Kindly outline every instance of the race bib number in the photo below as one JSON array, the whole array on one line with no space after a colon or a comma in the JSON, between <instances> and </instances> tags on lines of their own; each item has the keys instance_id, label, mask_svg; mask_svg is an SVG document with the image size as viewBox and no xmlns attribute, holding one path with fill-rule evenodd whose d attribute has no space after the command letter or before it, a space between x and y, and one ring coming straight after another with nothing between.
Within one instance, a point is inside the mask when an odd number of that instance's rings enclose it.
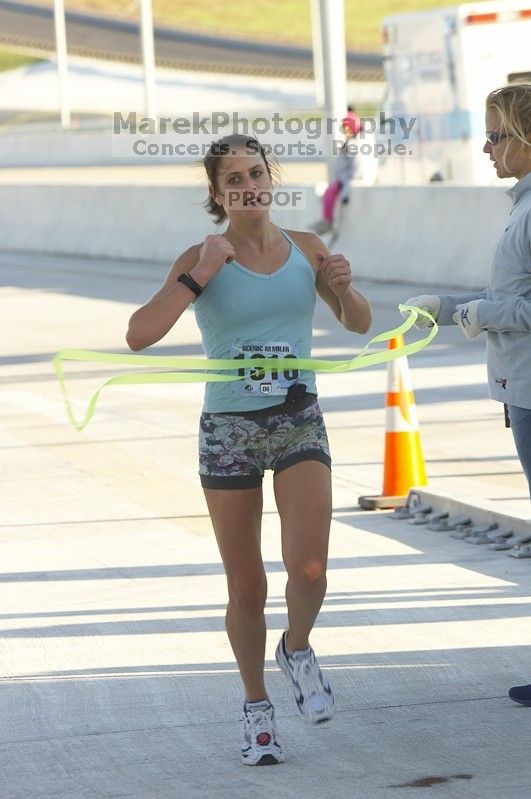
<instances>
[{"instance_id":1,"label":"race bib number","mask_svg":"<svg viewBox=\"0 0 531 799\"><path fill-rule=\"evenodd\" d=\"M236 394L270 396L285 395L292 384L298 380L299 373L298 369L288 370L265 369L259 366L260 359L269 358L297 358L297 345L286 342L236 342L231 346L230 357L233 358L238 368L237 374L244 379L232 384L232 391Z\"/></svg>"}]
</instances>

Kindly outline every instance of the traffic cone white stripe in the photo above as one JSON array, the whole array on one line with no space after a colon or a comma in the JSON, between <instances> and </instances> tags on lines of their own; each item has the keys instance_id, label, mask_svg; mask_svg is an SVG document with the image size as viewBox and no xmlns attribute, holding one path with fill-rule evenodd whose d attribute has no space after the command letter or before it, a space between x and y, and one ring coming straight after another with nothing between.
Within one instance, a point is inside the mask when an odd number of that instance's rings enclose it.
<instances>
[{"instance_id":1,"label":"traffic cone white stripe","mask_svg":"<svg viewBox=\"0 0 531 799\"><path fill-rule=\"evenodd\" d=\"M419 425L416 405L410 405L407 411L408 417L405 416L402 408L398 405L386 406L386 431L394 433L401 432L411 432L419 430Z\"/></svg>"},{"instance_id":2,"label":"traffic cone white stripe","mask_svg":"<svg viewBox=\"0 0 531 799\"><path fill-rule=\"evenodd\" d=\"M406 356L403 356L389 362L388 366L387 383L387 391L397 393L404 391L412 392L412 386L408 363Z\"/></svg>"}]
</instances>

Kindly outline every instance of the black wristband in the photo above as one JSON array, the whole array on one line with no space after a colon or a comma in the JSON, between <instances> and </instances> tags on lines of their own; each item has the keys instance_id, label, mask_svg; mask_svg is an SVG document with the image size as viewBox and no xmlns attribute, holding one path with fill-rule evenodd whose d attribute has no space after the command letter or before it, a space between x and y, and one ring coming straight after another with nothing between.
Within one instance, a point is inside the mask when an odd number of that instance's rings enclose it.
<instances>
[{"instance_id":1,"label":"black wristband","mask_svg":"<svg viewBox=\"0 0 531 799\"><path fill-rule=\"evenodd\" d=\"M182 273L177 277L177 282L182 283L194 293L197 298L202 294L203 288L193 279L189 273Z\"/></svg>"}]
</instances>

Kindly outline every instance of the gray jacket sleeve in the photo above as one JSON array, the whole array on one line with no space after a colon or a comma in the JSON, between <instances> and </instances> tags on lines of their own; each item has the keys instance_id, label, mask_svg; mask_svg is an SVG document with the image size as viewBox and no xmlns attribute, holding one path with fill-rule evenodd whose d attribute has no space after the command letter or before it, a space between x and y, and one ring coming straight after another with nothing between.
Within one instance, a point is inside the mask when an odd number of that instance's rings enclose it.
<instances>
[{"instance_id":1,"label":"gray jacket sleeve","mask_svg":"<svg viewBox=\"0 0 531 799\"><path fill-rule=\"evenodd\" d=\"M462 304L479 299L486 300L487 294L487 289L482 292L478 292L460 295L446 295L440 296L441 302L441 306L437 320L438 325L450 325L454 323L452 318L458 304Z\"/></svg>"},{"instance_id":2,"label":"gray jacket sleeve","mask_svg":"<svg viewBox=\"0 0 531 799\"><path fill-rule=\"evenodd\" d=\"M527 300L522 297L517 297L500 300L487 299L487 291L483 292L456 296L441 296L441 308L437 321L441 325L448 325L453 324L453 316L457 305L462 304L478 299L482 300L478 307L478 323L480 327L498 332L531 332L531 301Z\"/></svg>"},{"instance_id":3,"label":"gray jacket sleeve","mask_svg":"<svg viewBox=\"0 0 531 799\"><path fill-rule=\"evenodd\" d=\"M516 297L500 300L484 300L478 307L478 324L485 329L501 332L531 332L531 301L527 300L522 297Z\"/></svg>"}]
</instances>

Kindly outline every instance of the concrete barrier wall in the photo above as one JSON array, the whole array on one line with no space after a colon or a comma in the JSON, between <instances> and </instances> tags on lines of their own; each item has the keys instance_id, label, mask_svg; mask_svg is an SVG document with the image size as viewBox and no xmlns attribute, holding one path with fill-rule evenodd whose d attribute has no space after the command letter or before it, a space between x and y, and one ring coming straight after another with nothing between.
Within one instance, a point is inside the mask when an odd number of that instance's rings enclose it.
<instances>
[{"instance_id":1,"label":"concrete barrier wall","mask_svg":"<svg viewBox=\"0 0 531 799\"><path fill-rule=\"evenodd\" d=\"M116 161L112 155L110 136L96 130L81 131L77 130L67 131L53 129L39 131L25 130L21 127L16 133L0 133L0 168L23 167L46 167L115 165Z\"/></svg>"},{"instance_id":2,"label":"concrete barrier wall","mask_svg":"<svg viewBox=\"0 0 531 799\"><path fill-rule=\"evenodd\" d=\"M511 203L505 192L507 188L435 185L422 187L364 187L354 192L334 249L348 253L355 275L382 280L393 280L460 287L484 288L488 282L492 258L498 240L506 225Z\"/></svg>"},{"instance_id":3,"label":"concrete barrier wall","mask_svg":"<svg viewBox=\"0 0 531 799\"><path fill-rule=\"evenodd\" d=\"M0 185L0 248L111 257L171 261L185 248L204 239L210 233L215 233L217 229L202 206L205 196L205 188L154 186L128 186L16 185L6 186ZM319 201L313 189L305 188L304 193L305 209L276 211L273 215L275 223L287 228L306 228L308 219L315 220L319 214Z\"/></svg>"},{"instance_id":4,"label":"concrete barrier wall","mask_svg":"<svg viewBox=\"0 0 531 799\"><path fill-rule=\"evenodd\" d=\"M502 188L437 186L424 187L353 187L350 204L344 208L340 235L333 251L344 253L351 260L355 277L439 285L483 288L488 280L492 255L498 238L504 228L510 204ZM203 209L204 188L145 186L0 185L0 247L7 249L172 262L181 251L216 230ZM275 223L285 228L306 229L319 215L320 201L312 187L305 190L303 210L276 211L273 215Z\"/></svg>"}]
</instances>

